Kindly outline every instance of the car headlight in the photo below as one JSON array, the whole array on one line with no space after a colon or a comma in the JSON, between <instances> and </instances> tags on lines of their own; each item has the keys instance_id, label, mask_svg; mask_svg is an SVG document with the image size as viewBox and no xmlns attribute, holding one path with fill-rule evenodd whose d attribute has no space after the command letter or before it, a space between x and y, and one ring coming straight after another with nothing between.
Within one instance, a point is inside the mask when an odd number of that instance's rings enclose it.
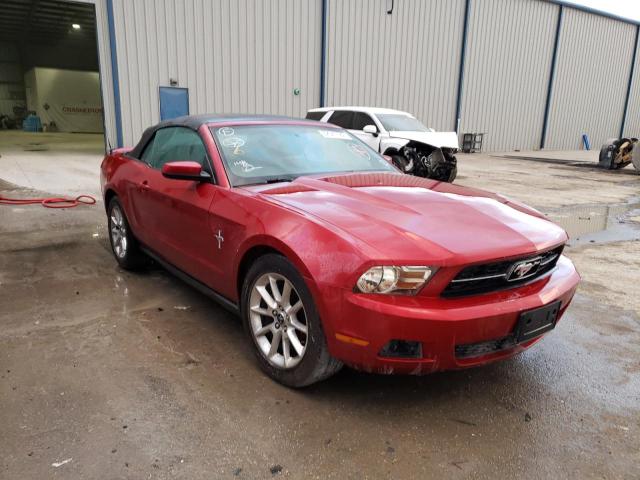
<instances>
[{"instance_id":1,"label":"car headlight","mask_svg":"<svg viewBox=\"0 0 640 480\"><path fill-rule=\"evenodd\" d=\"M376 266L371 268L361 275L356 284L356 291L363 293L396 294L412 295L417 293L426 283L435 271L435 269L425 266Z\"/></svg>"}]
</instances>

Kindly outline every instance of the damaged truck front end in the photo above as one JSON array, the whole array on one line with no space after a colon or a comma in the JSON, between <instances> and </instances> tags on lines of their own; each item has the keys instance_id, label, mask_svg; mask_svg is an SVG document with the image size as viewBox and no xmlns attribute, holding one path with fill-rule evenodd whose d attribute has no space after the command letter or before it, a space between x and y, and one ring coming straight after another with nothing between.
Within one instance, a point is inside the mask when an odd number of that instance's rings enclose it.
<instances>
[{"instance_id":1,"label":"damaged truck front end","mask_svg":"<svg viewBox=\"0 0 640 480\"><path fill-rule=\"evenodd\" d=\"M621 169L632 163L636 169L640 174L640 144L637 138L621 138L617 139L613 138L606 141L601 148L599 156L599 167L609 170L616 170Z\"/></svg>"},{"instance_id":2,"label":"damaged truck front end","mask_svg":"<svg viewBox=\"0 0 640 480\"><path fill-rule=\"evenodd\" d=\"M391 135L381 147L382 152L390 157L394 165L405 173L425 178L448 182L453 182L457 174L457 160L455 155L458 150L458 142L456 132L392 132Z\"/></svg>"},{"instance_id":3,"label":"damaged truck front end","mask_svg":"<svg viewBox=\"0 0 640 480\"><path fill-rule=\"evenodd\" d=\"M405 146L401 147L399 153L397 150L390 155L395 166L405 173L425 178L448 182L453 182L457 174L457 160L454 154L456 150L449 148L439 148L413 141L409 141Z\"/></svg>"}]
</instances>

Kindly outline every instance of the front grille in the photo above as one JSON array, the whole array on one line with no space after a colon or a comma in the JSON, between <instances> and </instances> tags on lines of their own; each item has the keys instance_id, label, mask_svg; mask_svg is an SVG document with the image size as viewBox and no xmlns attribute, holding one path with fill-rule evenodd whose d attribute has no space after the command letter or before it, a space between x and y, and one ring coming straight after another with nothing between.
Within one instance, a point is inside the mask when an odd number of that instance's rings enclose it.
<instances>
[{"instance_id":1,"label":"front grille","mask_svg":"<svg viewBox=\"0 0 640 480\"><path fill-rule=\"evenodd\" d=\"M535 255L485 264L468 266L459 272L442 293L442 297L455 297L475 295L517 287L539 278L552 270L555 266L563 250L564 245L554 249Z\"/></svg>"},{"instance_id":2,"label":"front grille","mask_svg":"<svg viewBox=\"0 0 640 480\"><path fill-rule=\"evenodd\" d=\"M514 336L510 334L510 336L494 340L471 344L455 345L455 356L458 358L469 358L482 356L512 348L516 345Z\"/></svg>"}]
</instances>

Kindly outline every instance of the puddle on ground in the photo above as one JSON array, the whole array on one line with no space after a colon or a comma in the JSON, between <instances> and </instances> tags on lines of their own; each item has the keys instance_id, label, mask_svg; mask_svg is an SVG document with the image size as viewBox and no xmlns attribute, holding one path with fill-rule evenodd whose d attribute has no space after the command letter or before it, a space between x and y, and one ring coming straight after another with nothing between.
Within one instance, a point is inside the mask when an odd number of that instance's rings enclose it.
<instances>
[{"instance_id":1,"label":"puddle on ground","mask_svg":"<svg viewBox=\"0 0 640 480\"><path fill-rule=\"evenodd\" d=\"M547 211L546 216L551 220L563 227L569 235L570 239L568 245L575 246L590 243L604 243L620 241L640 240L640 200L625 204L565 207L560 209Z\"/></svg>"}]
</instances>

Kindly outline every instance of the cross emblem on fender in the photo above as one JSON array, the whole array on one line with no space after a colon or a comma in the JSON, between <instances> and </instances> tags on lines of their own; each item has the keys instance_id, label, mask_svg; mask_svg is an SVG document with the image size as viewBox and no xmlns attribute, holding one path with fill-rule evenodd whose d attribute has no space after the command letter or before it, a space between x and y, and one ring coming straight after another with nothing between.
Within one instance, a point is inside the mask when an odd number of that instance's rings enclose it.
<instances>
[{"instance_id":1,"label":"cross emblem on fender","mask_svg":"<svg viewBox=\"0 0 640 480\"><path fill-rule=\"evenodd\" d=\"M224 238L222 234L222 231L219 229L216 234L215 237L218 243L218 249L221 249L222 247L222 243L224 242Z\"/></svg>"}]
</instances>

